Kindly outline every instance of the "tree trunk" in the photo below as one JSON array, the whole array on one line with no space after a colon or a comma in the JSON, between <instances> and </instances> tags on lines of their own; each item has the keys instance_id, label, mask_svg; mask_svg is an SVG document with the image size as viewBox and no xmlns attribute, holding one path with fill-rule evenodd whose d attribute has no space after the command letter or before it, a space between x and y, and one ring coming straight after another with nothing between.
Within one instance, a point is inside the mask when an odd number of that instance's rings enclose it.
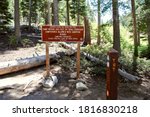
<instances>
[{"instance_id":1,"label":"tree trunk","mask_svg":"<svg viewBox=\"0 0 150 117\"><path fill-rule=\"evenodd\" d=\"M146 13L146 17L147 23L146 21L147 26L147 30L148 40L148 45L150 49L150 10L147 15ZM150 9L150 1L149 0L145 0L146 10Z\"/></svg>"},{"instance_id":2,"label":"tree trunk","mask_svg":"<svg viewBox=\"0 0 150 117\"><path fill-rule=\"evenodd\" d=\"M29 0L29 24L28 31L31 32L31 14L32 16L31 11L31 6L32 2L33 1Z\"/></svg>"},{"instance_id":3,"label":"tree trunk","mask_svg":"<svg viewBox=\"0 0 150 117\"><path fill-rule=\"evenodd\" d=\"M138 47L137 49L138 45L137 34L136 19L135 6L135 0L131 0L132 10L132 16L133 26L133 30L134 44L134 56L137 57L138 57Z\"/></svg>"},{"instance_id":4,"label":"tree trunk","mask_svg":"<svg viewBox=\"0 0 150 117\"><path fill-rule=\"evenodd\" d=\"M17 43L20 42L21 37L20 26L20 21L19 8L19 0L14 0L14 10L15 8L14 13L15 27L15 35L17 39Z\"/></svg>"},{"instance_id":5,"label":"tree trunk","mask_svg":"<svg viewBox=\"0 0 150 117\"><path fill-rule=\"evenodd\" d=\"M53 11L54 15L53 13L54 17L53 25L59 25L58 10L58 0L53 0Z\"/></svg>"},{"instance_id":6,"label":"tree trunk","mask_svg":"<svg viewBox=\"0 0 150 117\"><path fill-rule=\"evenodd\" d=\"M80 0L77 0L77 25L80 25L80 16L79 11L80 13L79 8L80 4Z\"/></svg>"},{"instance_id":7,"label":"tree trunk","mask_svg":"<svg viewBox=\"0 0 150 117\"><path fill-rule=\"evenodd\" d=\"M135 6L135 1L133 0L131 0L132 12L132 16L133 26L133 30L134 44L134 49L133 62L133 71L136 72L137 68L137 64L138 50L138 46L137 33L136 20Z\"/></svg>"},{"instance_id":8,"label":"tree trunk","mask_svg":"<svg viewBox=\"0 0 150 117\"><path fill-rule=\"evenodd\" d=\"M91 44L91 37L90 30L89 21L87 17L84 17L84 21L85 31L85 37L83 45L86 45Z\"/></svg>"},{"instance_id":9,"label":"tree trunk","mask_svg":"<svg viewBox=\"0 0 150 117\"><path fill-rule=\"evenodd\" d=\"M120 30L119 19L118 4L118 0L112 0L113 14L113 48L117 50L119 53L119 55L121 55L120 40Z\"/></svg>"},{"instance_id":10,"label":"tree trunk","mask_svg":"<svg viewBox=\"0 0 150 117\"><path fill-rule=\"evenodd\" d=\"M51 5L50 0L47 0L46 3L46 8L47 8L46 12L47 10L46 15L46 19L45 24L51 24L50 21L51 23L50 12L50 7Z\"/></svg>"},{"instance_id":11,"label":"tree trunk","mask_svg":"<svg viewBox=\"0 0 150 117\"><path fill-rule=\"evenodd\" d=\"M137 33L138 46L140 46L140 30L138 28Z\"/></svg>"},{"instance_id":12,"label":"tree trunk","mask_svg":"<svg viewBox=\"0 0 150 117\"><path fill-rule=\"evenodd\" d=\"M51 6L52 10L51 8L52 15L51 20L53 26L54 23L54 14L53 16L54 12L54 5L52 1Z\"/></svg>"},{"instance_id":13,"label":"tree trunk","mask_svg":"<svg viewBox=\"0 0 150 117\"><path fill-rule=\"evenodd\" d=\"M101 28L100 30L101 26L100 27L101 23L101 19L100 8L100 0L98 0L98 34L97 41L97 45L100 45L101 39L101 34L100 36Z\"/></svg>"},{"instance_id":14,"label":"tree trunk","mask_svg":"<svg viewBox=\"0 0 150 117\"><path fill-rule=\"evenodd\" d=\"M66 15L67 21L67 25L70 25L70 21L69 16L70 18L69 9L69 0L66 0L66 11L67 17Z\"/></svg>"},{"instance_id":15,"label":"tree trunk","mask_svg":"<svg viewBox=\"0 0 150 117\"><path fill-rule=\"evenodd\" d=\"M148 46L150 49L150 12L148 16L147 14L147 29L148 41Z\"/></svg>"}]
</instances>

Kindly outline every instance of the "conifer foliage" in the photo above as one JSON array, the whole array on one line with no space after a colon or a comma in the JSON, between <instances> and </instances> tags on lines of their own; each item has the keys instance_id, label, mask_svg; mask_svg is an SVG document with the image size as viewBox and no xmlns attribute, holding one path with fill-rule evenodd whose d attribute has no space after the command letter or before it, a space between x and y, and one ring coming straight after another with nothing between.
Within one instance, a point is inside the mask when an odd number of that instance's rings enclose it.
<instances>
[{"instance_id":1,"label":"conifer foliage","mask_svg":"<svg viewBox=\"0 0 150 117\"><path fill-rule=\"evenodd\" d=\"M0 32L3 33L7 31L7 26L11 21L12 17L9 11L9 6L8 8L9 5L8 0L1 0L0 3Z\"/></svg>"}]
</instances>

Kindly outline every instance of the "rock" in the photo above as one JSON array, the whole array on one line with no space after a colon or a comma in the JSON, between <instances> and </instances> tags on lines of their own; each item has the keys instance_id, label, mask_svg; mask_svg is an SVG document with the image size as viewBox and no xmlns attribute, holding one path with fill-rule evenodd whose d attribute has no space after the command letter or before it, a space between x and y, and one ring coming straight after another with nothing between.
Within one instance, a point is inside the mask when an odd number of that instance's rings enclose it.
<instances>
[{"instance_id":1,"label":"rock","mask_svg":"<svg viewBox=\"0 0 150 117\"><path fill-rule=\"evenodd\" d=\"M84 91L88 89L88 87L82 82L77 82L76 85L76 89L80 91Z\"/></svg>"},{"instance_id":2,"label":"rock","mask_svg":"<svg viewBox=\"0 0 150 117\"><path fill-rule=\"evenodd\" d=\"M76 79L77 75L77 72L72 73L70 74L70 78L75 79Z\"/></svg>"},{"instance_id":3,"label":"rock","mask_svg":"<svg viewBox=\"0 0 150 117\"><path fill-rule=\"evenodd\" d=\"M71 83L76 83L78 81L74 79L69 79L68 82Z\"/></svg>"},{"instance_id":4,"label":"rock","mask_svg":"<svg viewBox=\"0 0 150 117\"><path fill-rule=\"evenodd\" d=\"M49 88L53 88L55 84L56 85L58 82L58 80L56 76L49 76L48 78L44 79L44 82L42 83L44 87Z\"/></svg>"}]
</instances>

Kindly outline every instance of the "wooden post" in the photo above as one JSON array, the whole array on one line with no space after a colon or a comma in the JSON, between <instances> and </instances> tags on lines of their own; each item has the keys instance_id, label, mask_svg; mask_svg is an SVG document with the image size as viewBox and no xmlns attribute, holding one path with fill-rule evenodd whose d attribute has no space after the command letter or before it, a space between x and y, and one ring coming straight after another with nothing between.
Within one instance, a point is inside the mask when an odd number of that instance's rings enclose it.
<instances>
[{"instance_id":1,"label":"wooden post","mask_svg":"<svg viewBox=\"0 0 150 117\"><path fill-rule=\"evenodd\" d=\"M50 65L49 52L49 44L50 43L46 42L46 77L49 77L50 73Z\"/></svg>"},{"instance_id":2,"label":"wooden post","mask_svg":"<svg viewBox=\"0 0 150 117\"><path fill-rule=\"evenodd\" d=\"M76 65L77 68L77 79L81 78L80 77L80 42L78 42L77 45L77 61L76 59L77 64L76 62L77 66Z\"/></svg>"},{"instance_id":3,"label":"wooden post","mask_svg":"<svg viewBox=\"0 0 150 117\"><path fill-rule=\"evenodd\" d=\"M115 100L117 99L118 91L117 86L118 88L118 59L119 55L118 51L114 50L116 49L112 49L108 52L107 59L107 71L106 78L107 76L106 81L107 84L106 89L106 98L109 100Z\"/></svg>"}]
</instances>

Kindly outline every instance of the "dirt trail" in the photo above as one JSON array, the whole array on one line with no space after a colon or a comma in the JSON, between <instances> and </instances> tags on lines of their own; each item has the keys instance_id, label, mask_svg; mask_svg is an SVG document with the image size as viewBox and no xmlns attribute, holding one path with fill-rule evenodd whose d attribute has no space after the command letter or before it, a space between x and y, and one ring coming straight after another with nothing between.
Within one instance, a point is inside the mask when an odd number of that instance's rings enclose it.
<instances>
[{"instance_id":1,"label":"dirt trail","mask_svg":"<svg viewBox=\"0 0 150 117\"><path fill-rule=\"evenodd\" d=\"M8 75L1 77L0 82L0 99L18 99L41 100L50 99L48 100L59 99L101 99L101 97L104 99L105 94L101 95L100 90L104 90L102 89L104 88L100 89L99 84L95 81L90 80L90 77L87 79L89 83L87 83L87 85L89 88L89 90L85 91L77 91L75 88L75 83L71 82L71 78L70 78L68 73L66 72L60 67L56 65L54 65L50 67L52 67L52 70L58 70L56 74L54 74L58 77L59 81L57 85L51 89L49 89L43 88L41 83L42 81L42 76L45 69L44 67L36 68L29 70L24 71L13 74Z\"/></svg>"}]
</instances>

